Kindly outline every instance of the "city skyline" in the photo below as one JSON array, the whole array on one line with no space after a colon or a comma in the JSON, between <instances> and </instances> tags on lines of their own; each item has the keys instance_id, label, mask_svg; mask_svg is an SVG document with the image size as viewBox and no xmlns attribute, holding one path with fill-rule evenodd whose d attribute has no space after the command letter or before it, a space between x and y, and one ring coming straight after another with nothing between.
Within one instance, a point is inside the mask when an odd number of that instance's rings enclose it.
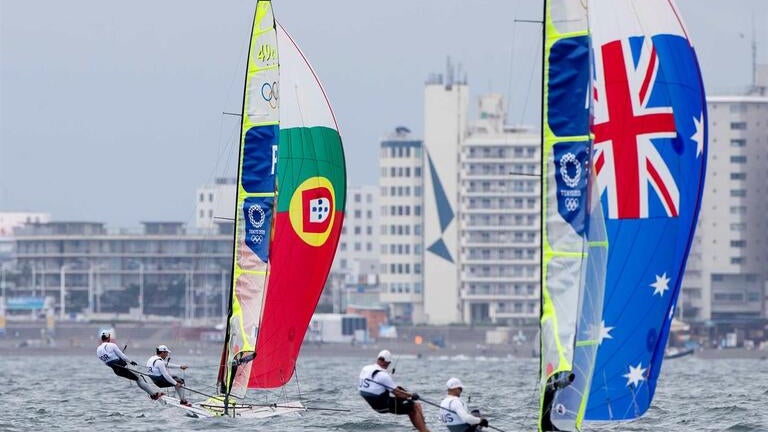
<instances>
[{"instance_id":1,"label":"city skyline","mask_svg":"<svg viewBox=\"0 0 768 432\"><path fill-rule=\"evenodd\" d=\"M88 1L36 4L3 2L0 12L0 211L50 212L54 220L93 220L116 226L136 227L141 220L175 220L194 224L195 189L219 177L233 174L238 121L222 111L238 111L242 95L241 86L253 1L240 0L223 4L168 2L158 3L138 2L130 9ZM329 2L275 4L276 15L300 43L324 83L335 110L345 143L352 186L376 185L378 140L399 125L409 126L417 138L422 136L424 82L430 73L443 73L448 56L468 77L473 108L480 93L501 92L509 102L508 123L537 125L539 108L539 26L528 23L514 23L515 19L540 19L538 2L481 2L468 9L460 2L427 1L384 8L340 0ZM744 0L728 5L713 1L677 1L700 58L709 95L739 93L751 83L752 23L768 19L768 3ZM757 61L767 63L768 30L756 29Z\"/></svg>"}]
</instances>

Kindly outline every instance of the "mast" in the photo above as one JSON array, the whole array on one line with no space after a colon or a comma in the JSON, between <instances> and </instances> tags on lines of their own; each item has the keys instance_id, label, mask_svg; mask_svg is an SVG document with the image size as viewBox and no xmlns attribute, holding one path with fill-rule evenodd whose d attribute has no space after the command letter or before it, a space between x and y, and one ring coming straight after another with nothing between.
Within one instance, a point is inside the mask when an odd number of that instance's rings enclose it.
<instances>
[{"instance_id":1,"label":"mast","mask_svg":"<svg viewBox=\"0 0 768 432\"><path fill-rule=\"evenodd\" d=\"M605 251L604 230L600 221L599 203L591 191L595 184L592 172L592 141L590 129L591 93L590 39L585 4L579 0L550 1L545 3L543 40L541 198L542 218L541 233L541 307L540 322L541 348L540 371L540 431L575 430L580 428L592 374L598 342L594 336L601 318Z\"/></svg>"}]
</instances>

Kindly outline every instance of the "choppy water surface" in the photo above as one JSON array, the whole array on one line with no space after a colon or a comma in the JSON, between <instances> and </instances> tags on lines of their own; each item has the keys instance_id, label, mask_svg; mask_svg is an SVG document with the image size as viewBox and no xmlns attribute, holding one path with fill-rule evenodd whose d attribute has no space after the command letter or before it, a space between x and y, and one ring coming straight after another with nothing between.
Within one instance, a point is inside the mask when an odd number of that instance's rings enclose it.
<instances>
[{"instance_id":1,"label":"choppy water surface","mask_svg":"<svg viewBox=\"0 0 768 432\"><path fill-rule=\"evenodd\" d=\"M4 356L0 357L0 431L63 430L156 431L160 428L167 430L221 430L242 425L243 420L227 419L196 419L183 416L179 411L154 403L132 383L115 376L93 356L78 355L52 356ZM654 405L642 419L628 423L587 427L588 430L640 431L768 431L768 360L705 360L689 357L665 362ZM534 431L538 398L536 391L537 362L532 359L457 359L439 358L409 359L401 358L396 365L396 380L430 401L439 402L443 396L442 385L450 375L460 377L465 385L464 397L471 396L470 407L480 407L495 426L506 431ZM357 357L344 358L306 357L301 359L299 369L300 389L307 406L343 408L350 409L348 413L310 411L298 418L288 417L249 422L247 430L280 431L412 431L406 416L377 415L356 394L356 382L360 368L372 359ZM195 365L187 375L189 387L211 392L215 373L215 358L180 357L173 360ZM437 409L425 405L428 424L434 432L447 430L437 422ZM298 391L293 383L288 391L295 395ZM257 394L250 399L259 400Z\"/></svg>"}]
</instances>

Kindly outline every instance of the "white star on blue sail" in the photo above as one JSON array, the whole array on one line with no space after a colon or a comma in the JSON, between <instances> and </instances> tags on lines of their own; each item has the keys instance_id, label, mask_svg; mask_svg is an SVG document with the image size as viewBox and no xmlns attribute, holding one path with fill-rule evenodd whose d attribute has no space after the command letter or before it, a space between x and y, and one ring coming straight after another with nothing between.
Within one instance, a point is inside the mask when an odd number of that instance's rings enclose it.
<instances>
[{"instance_id":1,"label":"white star on blue sail","mask_svg":"<svg viewBox=\"0 0 768 432\"><path fill-rule=\"evenodd\" d=\"M669 286L670 278L667 277L666 272L661 275L655 275L656 281L648 286L654 287L654 295L658 294L663 297L664 293L669 290Z\"/></svg>"},{"instance_id":2,"label":"white star on blue sail","mask_svg":"<svg viewBox=\"0 0 768 432\"><path fill-rule=\"evenodd\" d=\"M691 140L697 143L697 148L696 152L697 158L700 157L703 151L704 139L703 114L699 114L699 118L692 118L695 126L695 130L694 134L690 138Z\"/></svg>"},{"instance_id":3,"label":"white star on blue sail","mask_svg":"<svg viewBox=\"0 0 768 432\"><path fill-rule=\"evenodd\" d=\"M639 383L645 380L644 374L647 369L642 367L642 362L641 362L634 368L631 364L629 367L629 372L622 376L628 379L627 386L633 385L637 388Z\"/></svg>"}]
</instances>

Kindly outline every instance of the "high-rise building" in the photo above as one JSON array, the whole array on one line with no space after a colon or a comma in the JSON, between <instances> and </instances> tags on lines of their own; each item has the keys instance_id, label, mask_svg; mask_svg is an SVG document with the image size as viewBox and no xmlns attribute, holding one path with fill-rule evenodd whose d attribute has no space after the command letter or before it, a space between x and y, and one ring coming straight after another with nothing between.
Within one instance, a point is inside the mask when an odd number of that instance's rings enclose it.
<instances>
[{"instance_id":1,"label":"high-rise building","mask_svg":"<svg viewBox=\"0 0 768 432\"><path fill-rule=\"evenodd\" d=\"M461 144L466 137L469 93L467 82L453 79L453 70L449 67L445 80L441 75L432 76L426 83L424 106L424 209L424 286L423 303L425 318L430 324L443 324L461 322L461 305L459 299L459 283L460 273L458 249L459 239L459 157Z\"/></svg>"},{"instance_id":2,"label":"high-rise building","mask_svg":"<svg viewBox=\"0 0 768 432\"><path fill-rule=\"evenodd\" d=\"M539 314L539 238L540 224L539 209L540 135L532 130L504 126L506 114L502 95L487 95L479 99L479 119L473 123L466 138L461 145L460 158L459 250L460 276L460 301L463 323L527 324L535 322Z\"/></svg>"},{"instance_id":3,"label":"high-rise building","mask_svg":"<svg viewBox=\"0 0 768 432\"><path fill-rule=\"evenodd\" d=\"M424 312L423 277L423 243L424 185L423 164L424 158L421 140L410 138L410 131L404 127L398 127L394 133L381 141L379 157L380 177L379 181L380 193L379 245L380 249L380 301L390 307L390 317L394 322L409 323L422 323L427 322Z\"/></svg>"},{"instance_id":4,"label":"high-rise building","mask_svg":"<svg viewBox=\"0 0 768 432\"><path fill-rule=\"evenodd\" d=\"M522 324L536 321L539 313L539 207L540 137L535 131L505 125L506 114L502 95L489 95L479 98L478 119L470 124L467 119L469 87L465 82L453 81L449 72L447 80L438 75L428 81L425 89L424 232L424 289L423 302L426 321L431 324L470 323Z\"/></svg>"},{"instance_id":5,"label":"high-rise building","mask_svg":"<svg viewBox=\"0 0 768 432\"><path fill-rule=\"evenodd\" d=\"M716 96L707 98L709 121L709 153L704 195L696 232L684 277L678 311L685 321L725 320L766 317L766 292L768 281L768 221L765 216L768 212L768 200L764 199L768 191L768 157L765 152L768 142L768 96L760 95L742 96Z\"/></svg>"}]
</instances>

